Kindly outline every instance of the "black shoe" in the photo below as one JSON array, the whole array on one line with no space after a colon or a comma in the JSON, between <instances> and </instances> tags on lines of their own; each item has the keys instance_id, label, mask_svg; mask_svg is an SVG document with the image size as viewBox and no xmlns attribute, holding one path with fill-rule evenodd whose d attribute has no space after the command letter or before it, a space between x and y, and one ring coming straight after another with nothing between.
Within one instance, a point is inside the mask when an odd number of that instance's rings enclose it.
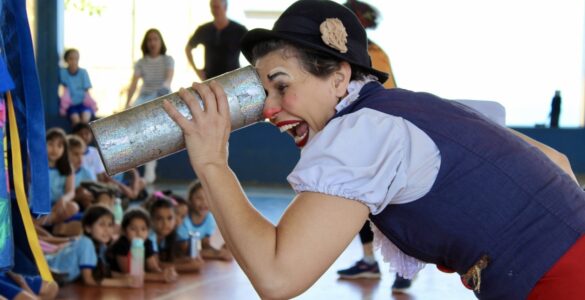
<instances>
[{"instance_id":1,"label":"black shoe","mask_svg":"<svg viewBox=\"0 0 585 300\"><path fill-rule=\"evenodd\" d=\"M340 278L347 279L358 279L362 278L377 279L381 277L380 271L379 270L378 263L376 262L369 264L362 260L361 260L357 262L356 261L355 265L349 268L337 271Z\"/></svg>"},{"instance_id":2,"label":"black shoe","mask_svg":"<svg viewBox=\"0 0 585 300\"><path fill-rule=\"evenodd\" d=\"M392 286L392 292L395 293L402 293L406 291L407 289L411 287L412 280L403 278L397 274L394 282Z\"/></svg>"}]
</instances>

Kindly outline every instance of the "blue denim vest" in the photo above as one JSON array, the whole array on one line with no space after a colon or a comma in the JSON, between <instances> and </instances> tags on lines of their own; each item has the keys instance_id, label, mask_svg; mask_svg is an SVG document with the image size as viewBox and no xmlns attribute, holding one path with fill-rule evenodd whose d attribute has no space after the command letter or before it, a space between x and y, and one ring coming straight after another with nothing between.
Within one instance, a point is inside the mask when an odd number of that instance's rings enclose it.
<instances>
[{"instance_id":1,"label":"blue denim vest","mask_svg":"<svg viewBox=\"0 0 585 300\"><path fill-rule=\"evenodd\" d=\"M441 154L441 166L435 182L427 195L411 203L387 206L382 212L369 217L381 232L405 253L420 260L453 269L463 276L476 266L484 264L480 274L481 282L475 296L481 299L525 299L536 283L575 242L585 231L585 194L573 180L537 149L513 135L509 130L495 124L459 103L444 100L428 93L418 93L400 89L385 90L380 84L372 82L364 86L358 99L335 116L339 117L366 107L406 119L425 132L437 145Z\"/></svg>"}]
</instances>

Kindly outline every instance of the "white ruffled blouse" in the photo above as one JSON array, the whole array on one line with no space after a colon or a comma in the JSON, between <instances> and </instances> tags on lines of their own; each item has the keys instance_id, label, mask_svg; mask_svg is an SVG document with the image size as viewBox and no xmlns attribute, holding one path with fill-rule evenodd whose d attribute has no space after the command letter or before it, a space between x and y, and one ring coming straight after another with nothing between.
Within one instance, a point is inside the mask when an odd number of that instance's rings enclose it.
<instances>
[{"instance_id":1,"label":"white ruffled blouse","mask_svg":"<svg viewBox=\"0 0 585 300\"><path fill-rule=\"evenodd\" d=\"M440 152L430 137L410 122L402 118L370 109L362 109L356 112L333 119L324 129L313 136L301 152L301 158L287 180L296 192L318 192L359 201L368 206L372 214L379 214L388 204L400 204L412 202L422 197L429 191L435 180L440 166ZM424 263L403 253L378 230L374 228L374 245L380 249L385 261L390 263L390 269L397 272L406 278L411 278L424 267ZM364 81L352 81L348 88L349 95L338 104L336 110L340 111L358 98L359 92L365 83L374 80L369 78Z\"/></svg>"},{"instance_id":2,"label":"white ruffled blouse","mask_svg":"<svg viewBox=\"0 0 585 300\"><path fill-rule=\"evenodd\" d=\"M375 215L381 213L388 204L402 204L411 202L421 198L430 190L437 176L441 162L441 156L438 148L429 136L412 123L400 117L366 108L331 120L324 129L313 136L302 150L300 159L292 172L287 178L295 192L318 192L359 201L367 205L371 213ZM425 263L404 253L388 239L371 223L374 234L374 247L380 250L384 261L390 264L390 271L394 271L406 278L412 278L424 267ZM505 109L495 101L458 101L478 111L497 123L504 126L505 118ZM359 97L359 92L365 84L376 79L368 78L363 81L351 81L348 88L348 94L335 108L339 112Z\"/></svg>"}]
</instances>

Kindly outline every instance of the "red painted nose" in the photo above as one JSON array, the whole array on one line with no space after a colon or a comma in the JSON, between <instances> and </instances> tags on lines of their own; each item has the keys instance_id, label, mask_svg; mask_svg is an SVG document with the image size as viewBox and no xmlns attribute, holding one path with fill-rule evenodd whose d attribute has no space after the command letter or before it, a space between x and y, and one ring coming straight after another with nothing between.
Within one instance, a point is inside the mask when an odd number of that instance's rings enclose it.
<instances>
[{"instance_id":1,"label":"red painted nose","mask_svg":"<svg viewBox=\"0 0 585 300\"><path fill-rule=\"evenodd\" d=\"M275 117L281 110L280 108L275 108L265 107L263 111L263 114L265 118L271 119Z\"/></svg>"}]
</instances>

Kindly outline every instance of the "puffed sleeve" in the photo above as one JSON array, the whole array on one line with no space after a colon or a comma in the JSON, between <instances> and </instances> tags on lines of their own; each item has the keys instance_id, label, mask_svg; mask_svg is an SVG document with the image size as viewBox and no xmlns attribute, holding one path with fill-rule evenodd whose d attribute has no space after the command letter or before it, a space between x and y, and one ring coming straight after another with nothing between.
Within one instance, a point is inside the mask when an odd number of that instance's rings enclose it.
<instances>
[{"instance_id":1,"label":"puffed sleeve","mask_svg":"<svg viewBox=\"0 0 585 300\"><path fill-rule=\"evenodd\" d=\"M440 154L433 141L417 127L405 119L370 109L365 108L356 112L331 120L324 129L313 137L302 151L300 160L287 179L296 192L318 192L360 201L369 207L372 214L380 213L388 204L399 204L411 202L423 196L429 191L436 177L440 163Z\"/></svg>"}]
</instances>

